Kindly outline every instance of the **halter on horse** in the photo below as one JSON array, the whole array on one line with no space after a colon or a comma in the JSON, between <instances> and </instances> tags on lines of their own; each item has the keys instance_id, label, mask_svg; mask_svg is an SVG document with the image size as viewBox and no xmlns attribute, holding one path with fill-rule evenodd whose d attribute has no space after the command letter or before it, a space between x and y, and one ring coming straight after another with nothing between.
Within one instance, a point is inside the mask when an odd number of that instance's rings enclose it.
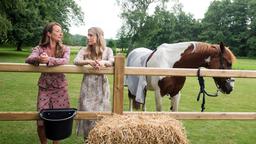
<instances>
[{"instance_id":1,"label":"halter on horse","mask_svg":"<svg viewBox=\"0 0 256 144\"><path fill-rule=\"evenodd\" d=\"M139 66L144 67L174 68L196 68L203 67L211 69L232 69L232 64L235 60L235 57L232 52L221 43L220 45L204 43L200 42L183 42L181 43L167 44L163 44L158 47L152 55L152 51L145 48L137 48L130 52L127 58L127 66L134 67L134 66L139 67ZM181 76L169 76L165 77L159 76L127 76L126 80L128 87L130 102L130 110L132 110L131 104L137 102L145 105L146 90L155 90L155 96L156 110L161 112L162 108L162 96L170 95L172 111L178 111L178 106L180 95L179 91L183 88L186 78L187 77ZM229 94L233 89L231 78L217 77L213 77L214 80L217 87L222 93ZM148 58L151 54L151 56L148 60ZM135 87L137 89L132 89ZM142 108L145 110L145 107Z\"/></svg>"}]
</instances>

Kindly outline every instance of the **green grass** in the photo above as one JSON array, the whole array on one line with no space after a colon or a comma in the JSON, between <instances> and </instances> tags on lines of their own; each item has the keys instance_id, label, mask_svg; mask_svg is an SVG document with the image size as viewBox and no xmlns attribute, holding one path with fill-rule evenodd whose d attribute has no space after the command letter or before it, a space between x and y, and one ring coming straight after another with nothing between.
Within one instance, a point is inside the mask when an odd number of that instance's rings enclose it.
<instances>
[{"instance_id":1,"label":"green grass","mask_svg":"<svg viewBox=\"0 0 256 144\"><path fill-rule=\"evenodd\" d=\"M220 120L183 120L183 125L185 128L191 144L254 144L256 140L256 121ZM0 99L1 103L0 107L0 111L36 111L37 83L40 73L17 73L13 72L9 73L5 72L0 72ZM224 95L222 94L218 97L206 97L206 112L256 112L256 97L255 90L256 80L254 79L237 78L234 91L229 95ZM36 129L36 125L35 121L0 121L0 144L27 144L38 143L38 139ZM199 112L200 110L201 101L197 103L196 99L199 89L196 77L188 77L184 87L181 93L182 94L179 111L194 112L194 111ZM29 55L30 49L29 47L22 52L17 52L9 48L0 48L0 62L11 62L24 63L25 58ZM69 84L69 90L71 105L73 107L77 107L81 82L82 78L82 74L66 74ZM238 59L236 64L234 65L234 69L252 70L256 70L256 60L250 59ZM65 144L82 144L83 140L81 136L76 136L75 131L75 122L72 136L62 141ZM147 111L155 111L154 96L154 92L149 91L147 95ZM211 93L216 91L212 78L205 78L206 90ZM127 87L124 87L124 110L127 112L128 108ZM168 97L164 97L163 104L163 111L169 111L170 103ZM70 63L71 65L77 51L77 49L72 49ZM112 91L113 77L109 76Z\"/></svg>"},{"instance_id":2,"label":"green grass","mask_svg":"<svg viewBox=\"0 0 256 144\"><path fill-rule=\"evenodd\" d=\"M241 58L239 59L238 60L235 64L234 67L234 69L245 70L256 70L256 66L255 59Z\"/></svg>"}]
</instances>

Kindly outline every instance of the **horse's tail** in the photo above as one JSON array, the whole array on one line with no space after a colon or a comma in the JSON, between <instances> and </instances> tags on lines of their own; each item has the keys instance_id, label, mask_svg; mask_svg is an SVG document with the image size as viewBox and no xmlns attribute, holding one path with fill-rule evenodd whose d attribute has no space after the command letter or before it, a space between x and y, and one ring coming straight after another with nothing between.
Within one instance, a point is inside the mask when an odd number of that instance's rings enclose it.
<instances>
[{"instance_id":1,"label":"horse's tail","mask_svg":"<svg viewBox=\"0 0 256 144\"><path fill-rule=\"evenodd\" d=\"M129 99L132 99L133 104L132 104L134 109L139 110L141 107L141 103L137 102L135 99L136 96L132 94L131 93L128 89L128 95Z\"/></svg>"},{"instance_id":2,"label":"horse's tail","mask_svg":"<svg viewBox=\"0 0 256 144\"><path fill-rule=\"evenodd\" d=\"M140 103L136 101L135 100L134 98L133 103L133 108L137 110L139 110L141 107L141 103Z\"/></svg>"}]
</instances>

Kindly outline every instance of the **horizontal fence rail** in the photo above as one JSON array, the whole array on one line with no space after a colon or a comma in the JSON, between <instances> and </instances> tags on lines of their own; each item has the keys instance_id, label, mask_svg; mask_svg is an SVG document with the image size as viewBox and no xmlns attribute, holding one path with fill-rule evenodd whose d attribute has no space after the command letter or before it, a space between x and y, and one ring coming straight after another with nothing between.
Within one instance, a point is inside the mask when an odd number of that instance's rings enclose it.
<instances>
[{"instance_id":1,"label":"horizontal fence rail","mask_svg":"<svg viewBox=\"0 0 256 144\"><path fill-rule=\"evenodd\" d=\"M90 74L108 74L113 75L114 80L113 85L113 107L112 112L88 112L78 111L75 120L88 119L90 120L101 119L103 116L116 114L133 115L168 115L176 119L183 120L256 120L256 112L191 112L123 112L123 83L125 75L142 75L165 76L190 76L192 77L197 76L197 69L171 68L155 68L129 67L125 67L124 62L124 57L119 55L120 56L115 56L115 64L114 68L102 68L99 70L94 70L92 67L86 66L64 65L51 67L47 67L46 65L34 66L28 64L20 63L0 63L0 72L30 72L39 73L43 72L52 73L72 73L77 74L81 73ZM256 78L256 71L252 70L230 70L210 69L206 69L202 68L200 71L200 76L211 77L226 77L249 78ZM39 112L0 112L0 121L16 121L39 120Z\"/></svg>"},{"instance_id":2,"label":"horizontal fence rail","mask_svg":"<svg viewBox=\"0 0 256 144\"><path fill-rule=\"evenodd\" d=\"M153 116L162 115L166 115L179 120L256 120L256 112L123 112L123 115L155 115ZM0 120L3 121L22 121L35 120L39 120L39 113L37 112L0 112ZM110 116L114 114L110 112L86 112L78 111L77 114L74 119L77 120L81 120L85 119L90 120L95 120L100 119L104 116Z\"/></svg>"},{"instance_id":3,"label":"horizontal fence rail","mask_svg":"<svg viewBox=\"0 0 256 144\"><path fill-rule=\"evenodd\" d=\"M130 75L144 75L163 76L170 76L168 75L177 76L197 76L197 73L198 69L194 69L176 68L152 68L146 67L148 68L130 67L126 67L125 70L125 74ZM206 69L202 68L201 70L200 68L200 76L211 77L228 77L247 78L256 78L256 71L252 70L229 70L211 69Z\"/></svg>"},{"instance_id":4,"label":"horizontal fence rail","mask_svg":"<svg viewBox=\"0 0 256 144\"><path fill-rule=\"evenodd\" d=\"M59 73L59 72L66 73L82 73L103 74L113 74L114 72L114 68L102 68L98 71L89 66L64 65L52 67L50 68L44 65L37 66L33 66L28 64L18 63L0 63L0 72L37 72L42 73L40 72ZM175 76L197 76L197 69L174 68L152 68L146 67L148 68L134 67L125 67L124 74L127 75L139 75L168 76L172 75ZM256 78L256 71L254 70L230 70L210 69L201 69L200 72L200 76L211 77L228 77L247 78Z\"/></svg>"},{"instance_id":5,"label":"horizontal fence rail","mask_svg":"<svg viewBox=\"0 0 256 144\"><path fill-rule=\"evenodd\" d=\"M54 73L83 73L102 74L113 74L113 68L101 68L101 70L99 71L94 70L92 67L88 66L84 66L68 65L63 65L51 67L50 68L45 65L46 64L42 64L39 66L35 66L27 64L21 63L0 63L0 72L30 72L39 73L43 72Z\"/></svg>"}]
</instances>

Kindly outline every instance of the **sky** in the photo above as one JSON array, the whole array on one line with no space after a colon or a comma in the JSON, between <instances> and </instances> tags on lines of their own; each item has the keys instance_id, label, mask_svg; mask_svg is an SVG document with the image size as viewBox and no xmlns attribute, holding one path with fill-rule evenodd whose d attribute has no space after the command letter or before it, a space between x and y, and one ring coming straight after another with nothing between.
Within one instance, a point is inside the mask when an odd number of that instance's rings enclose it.
<instances>
[{"instance_id":1,"label":"sky","mask_svg":"<svg viewBox=\"0 0 256 144\"><path fill-rule=\"evenodd\" d=\"M87 32L88 28L95 26L100 27L103 29L104 33L106 39L115 39L116 35L122 24L122 22L120 18L119 19L120 12L121 12L119 7L116 3L116 0L75 0L77 3L81 8L85 15L84 16L84 25L82 26L78 26L72 25L70 28L70 33L73 34L87 35ZM184 5L183 9L186 13L190 13L195 17L193 18L199 19L204 17L204 13L206 12L209 5L212 0L178 0Z\"/></svg>"}]
</instances>

